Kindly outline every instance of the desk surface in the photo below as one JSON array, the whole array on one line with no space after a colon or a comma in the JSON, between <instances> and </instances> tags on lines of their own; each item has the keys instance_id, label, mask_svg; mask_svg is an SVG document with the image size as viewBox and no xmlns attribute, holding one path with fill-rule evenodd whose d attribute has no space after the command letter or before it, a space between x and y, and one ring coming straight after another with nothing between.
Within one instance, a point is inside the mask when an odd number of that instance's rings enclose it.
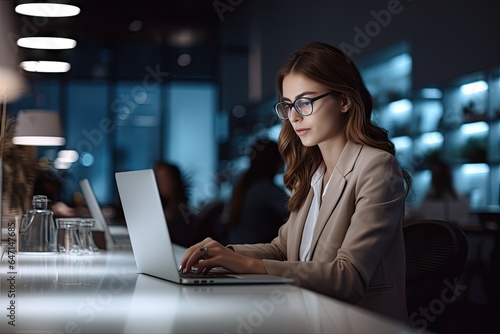
<instances>
[{"instance_id":1,"label":"desk surface","mask_svg":"<svg viewBox=\"0 0 500 334\"><path fill-rule=\"evenodd\" d=\"M149 276L138 273L131 250L116 250L93 256L43 255L16 254L12 271L7 252L2 256L0 306L0 333L25 333L202 333L225 332L232 333L269 333L273 332L292 333L402 333L409 332L405 326L361 309L291 285L266 285L182 286Z\"/></svg>"}]
</instances>

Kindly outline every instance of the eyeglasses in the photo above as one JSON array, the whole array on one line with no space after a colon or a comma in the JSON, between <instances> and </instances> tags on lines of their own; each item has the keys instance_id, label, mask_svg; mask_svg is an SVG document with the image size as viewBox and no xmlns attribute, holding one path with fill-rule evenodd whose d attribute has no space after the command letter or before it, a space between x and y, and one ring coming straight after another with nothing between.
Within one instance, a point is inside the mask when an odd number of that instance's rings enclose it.
<instances>
[{"instance_id":1,"label":"eyeglasses","mask_svg":"<svg viewBox=\"0 0 500 334\"><path fill-rule=\"evenodd\" d=\"M331 91L316 97L312 98L302 97L297 99L292 103L285 102L283 101L279 102L274 105L274 109L276 113L280 119L285 120L289 118L292 107L294 107L297 113L302 116L310 116L313 112L313 102L334 93Z\"/></svg>"}]
</instances>

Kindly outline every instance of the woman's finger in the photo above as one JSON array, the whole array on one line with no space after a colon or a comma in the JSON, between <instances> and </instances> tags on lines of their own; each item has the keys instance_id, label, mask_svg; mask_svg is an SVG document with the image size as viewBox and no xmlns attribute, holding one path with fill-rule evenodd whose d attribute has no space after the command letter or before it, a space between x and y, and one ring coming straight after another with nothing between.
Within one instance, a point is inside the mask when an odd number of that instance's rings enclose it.
<instances>
[{"instance_id":1,"label":"woman's finger","mask_svg":"<svg viewBox=\"0 0 500 334\"><path fill-rule=\"evenodd\" d=\"M204 247L204 244L209 244L212 240L211 238L207 238L202 241L188 248L185 252L181 260L180 265L180 269L184 271L190 270L192 265L193 265L193 262L189 262L190 259L193 259L193 255L196 255L199 250Z\"/></svg>"}]
</instances>

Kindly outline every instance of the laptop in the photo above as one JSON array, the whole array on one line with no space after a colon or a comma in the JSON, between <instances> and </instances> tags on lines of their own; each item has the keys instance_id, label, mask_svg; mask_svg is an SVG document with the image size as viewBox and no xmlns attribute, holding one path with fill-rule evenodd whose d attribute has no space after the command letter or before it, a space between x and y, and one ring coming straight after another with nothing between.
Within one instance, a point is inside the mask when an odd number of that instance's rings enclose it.
<instances>
[{"instance_id":1,"label":"laptop","mask_svg":"<svg viewBox=\"0 0 500 334\"><path fill-rule=\"evenodd\" d=\"M178 267L180 259L175 256L179 246L171 243L166 220L161 203L154 173L152 169L120 172L115 173L118 191L122 206L134 256L139 272L180 284L273 284L294 283L293 279L269 275L220 273L196 274L179 272Z\"/></svg>"},{"instance_id":2,"label":"laptop","mask_svg":"<svg viewBox=\"0 0 500 334\"><path fill-rule=\"evenodd\" d=\"M85 201L92 217L95 219L96 223L95 229L98 230L104 231L106 243L107 247L115 244L114 240L111 235L108 225L105 219L101 209L98 203L92 188L88 179L84 178L79 182Z\"/></svg>"}]
</instances>

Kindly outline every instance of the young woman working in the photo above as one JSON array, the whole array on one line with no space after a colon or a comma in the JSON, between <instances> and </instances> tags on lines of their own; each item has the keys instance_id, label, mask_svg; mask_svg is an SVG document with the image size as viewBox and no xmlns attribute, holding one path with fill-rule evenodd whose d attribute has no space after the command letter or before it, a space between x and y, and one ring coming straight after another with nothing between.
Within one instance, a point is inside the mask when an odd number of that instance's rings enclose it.
<instances>
[{"instance_id":1,"label":"young woman working","mask_svg":"<svg viewBox=\"0 0 500 334\"><path fill-rule=\"evenodd\" d=\"M284 177L285 186L292 192L288 204L290 215L274 240L269 244L222 245L216 241L208 238L187 249L181 263L181 269L187 271L194 267L203 273L218 265L236 273L265 273L294 278L299 286L406 321L405 288L405 258L402 227L404 218L405 184L411 187L411 179L400 167L395 157L395 150L385 131L371 123L372 100L355 65L338 49L325 43L313 43L291 56L277 73L277 85L280 101L275 106L275 110L284 123L278 141L287 168Z\"/></svg>"}]
</instances>

